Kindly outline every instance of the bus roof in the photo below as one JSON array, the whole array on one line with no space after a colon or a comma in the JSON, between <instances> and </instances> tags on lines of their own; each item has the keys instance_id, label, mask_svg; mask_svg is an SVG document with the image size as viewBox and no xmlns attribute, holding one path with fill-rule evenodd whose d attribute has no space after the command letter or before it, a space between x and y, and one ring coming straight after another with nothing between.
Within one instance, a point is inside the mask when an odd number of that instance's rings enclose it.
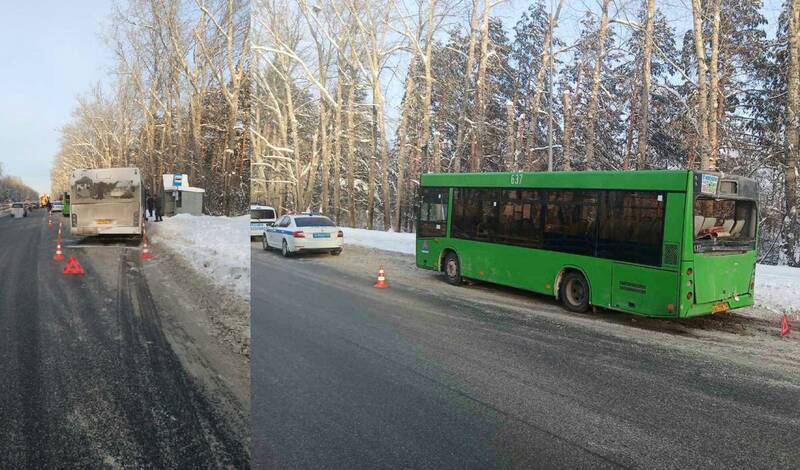
<instances>
[{"instance_id":1,"label":"bus roof","mask_svg":"<svg viewBox=\"0 0 800 470\"><path fill-rule=\"evenodd\" d=\"M603 189L655 190L685 192L689 183L690 170L646 170L644 171L591 171L569 172L506 172L484 173L430 173L421 175L421 186L428 187L442 186L447 187L455 186L464 187L507 187ZM521 174L521 179L512 181L512 176L517 179Z\"/></svg>"}]
</instances>

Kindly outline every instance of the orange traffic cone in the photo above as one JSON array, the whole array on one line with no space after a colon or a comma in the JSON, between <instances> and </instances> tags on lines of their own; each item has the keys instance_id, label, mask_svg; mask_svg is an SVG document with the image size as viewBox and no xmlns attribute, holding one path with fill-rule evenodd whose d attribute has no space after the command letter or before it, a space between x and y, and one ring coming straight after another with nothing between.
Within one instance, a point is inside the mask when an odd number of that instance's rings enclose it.
<instances>
[{"instance_id":1,"label":"orange traffic cone","mask_svg":"<svg viewBox=\"0 0 800 470\"><path fill-rule=\"evenodd\" d=\"M61 244L61 240L59 239L57 243L57 247L56 252L53 258L54 260L58 261L62 261L64 260L64 256L62 250Z\"/></svg>"},{"instance_id":2,"label":"orange traffic cone","mask_svg":"<svg viewBox=\"0 0 800 470\"><path fill-rule=\"evenodd\" d=\"M140 257L141 260L149 260L154 258L154 256L149 250L147 238L146 231L143 231L143 248Z\"/></svg>"},{"instance_id":3,"label":"orange traffic cone","mask_svg":"<svg viewBox=\"0 0 800 470\"><path fill-rule=\"evenodd\" d=\"M384 269L382 265L381 265L378 272L378 278L376 284L372 287L379 288L387 288L389 287L387 282L386 282Z\"/></svg>"},{"instance_id":4,"label":"orange traffic cone","mask_svg":"<svg viewBox=\"0 0 800 470\"><path fill-rule=\"evenodd\" d=\"M64 260L64 256L62 251L61 238L61 226L59 223L59 227L57 239L57 247L56 252L53 258L53 259L57 261L61 261Z\"/></svg>"},{"instance_id":5,"label":"orange traffic cone","mask_svg":"<svg viewBox=\"0 0 800 470\"><path fill-rule=\"evenodd\" d=\"M85 274L84 270L80 264L74 256L71 256L68 261L63 271L64 274Z\"/></svg>"},{"instance_id":6,"label":"orange traffic cone","mask_svg":"<svg viewBox=\"0 0 800 470\"><path fill-rule=\"evenodd\" d=\"M781 324L780 337L784 337L789 334L791 330L791 326L788 320L788 316L785 312L784 315L782 319Z\"/></svg>"}]
</instances>

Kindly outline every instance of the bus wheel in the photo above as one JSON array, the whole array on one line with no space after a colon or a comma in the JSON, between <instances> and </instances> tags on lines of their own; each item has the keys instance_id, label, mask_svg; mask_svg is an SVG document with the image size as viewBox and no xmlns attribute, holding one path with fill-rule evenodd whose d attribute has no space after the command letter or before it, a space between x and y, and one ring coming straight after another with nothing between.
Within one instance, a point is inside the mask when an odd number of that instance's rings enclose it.
<instances>
[{"instance_id":1,"label":"bus wheel","mask_svg":"<svg viewBox=\"0 0 800 470\"><path fill-rule=\"evenodd\" d=\"M569 271L565 275L561 283L559 295L564 305L568 310L579 313L585 313L589 308L589 286L584 276L580 273L573 271Z\"/></svg>"},{"instance_id":2,"label":"bus wheel","mask_svg":"<svg viewBox=\"0 0 800 470\"><path fill-rule=\"evenodd\" d=\"M446 277L447 282L453 285L458 285L462 284L462 277L460 271L460 264L457 256L454 252L450 252L445 256L444 266L444 270Z\"/></svg>"}]
</instances>

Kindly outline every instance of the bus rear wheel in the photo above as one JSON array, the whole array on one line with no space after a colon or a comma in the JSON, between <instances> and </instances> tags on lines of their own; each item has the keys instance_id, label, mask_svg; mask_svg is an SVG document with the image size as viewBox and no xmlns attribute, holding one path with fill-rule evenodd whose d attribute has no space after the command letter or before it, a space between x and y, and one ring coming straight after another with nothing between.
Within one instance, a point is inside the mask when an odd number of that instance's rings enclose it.
<instances>
[{"instance_id":1,"label":"bus rear wheel","mask_svg":"<svg viewBox=\"0 0 800 470\"><path fill-rule=\"evenodd\" d=\"M449 252L445 257L444 264L444 272L448 283L452 285L460 285L463 281L460 270L460 263L457 255L453 252Z\"/></svg>"},{"instance_id":2,"label":"bus rear wheel","mask_svg":"<svg viewBox=\"0 0 800 470\"><path fill-rule=\"evenodd\" d=\"M589 288L588 283L582 274L574 271L571 271L566 273L561 282L559 296L565 308L573 312L584 313L589 310Z\"/></svg>"}]
</instances>

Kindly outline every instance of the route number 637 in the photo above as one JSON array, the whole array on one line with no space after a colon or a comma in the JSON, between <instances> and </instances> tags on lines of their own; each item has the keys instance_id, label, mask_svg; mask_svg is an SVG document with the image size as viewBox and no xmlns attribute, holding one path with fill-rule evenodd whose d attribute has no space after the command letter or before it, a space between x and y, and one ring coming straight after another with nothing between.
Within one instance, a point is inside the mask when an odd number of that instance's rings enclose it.
<instances>
[{"instance_id":1,"label":"route number 637","mask_svg":"<svg viewBox=\"0 0 800 470\"><path fill-rule=\"evenodd\" d=\"M511 185L520 185L522 182L522 178L523 174L521 173L515 173L511 174Z\"/></svg>"}]
</instances>

